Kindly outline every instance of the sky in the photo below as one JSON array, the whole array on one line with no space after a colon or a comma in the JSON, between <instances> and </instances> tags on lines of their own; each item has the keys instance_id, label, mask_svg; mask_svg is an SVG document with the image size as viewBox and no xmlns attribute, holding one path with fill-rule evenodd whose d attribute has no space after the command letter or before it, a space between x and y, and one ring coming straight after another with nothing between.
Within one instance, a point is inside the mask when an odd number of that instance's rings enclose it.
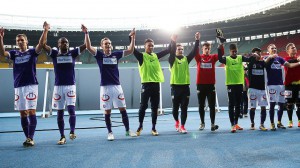
<instances>
[{"instance_id":1,"label":"sky","mask_svg":"<svg viewBox=\"0 0 300 168\"><path fill-rule=\"evenodd\" d=\"M46 1L36 0L28 0L24 1L16 0L6 0L4 4L7 7L2 7L0 11L0 26L13 27L27 28L31 27L35 28L39 27L45 19L56 29L73 29L82 23L92 28L101 30L116 29L130 29L135 26L138 29L151 29L164 27L170 29L184 26L214 22L233 18L239 16L245 16L262 11L271 7L275 4L281 4L287 1L294 1L292 0L205 0L186 0L182 1L162 0L86 0L50 0Z\"/></svg>"}]
</instances>

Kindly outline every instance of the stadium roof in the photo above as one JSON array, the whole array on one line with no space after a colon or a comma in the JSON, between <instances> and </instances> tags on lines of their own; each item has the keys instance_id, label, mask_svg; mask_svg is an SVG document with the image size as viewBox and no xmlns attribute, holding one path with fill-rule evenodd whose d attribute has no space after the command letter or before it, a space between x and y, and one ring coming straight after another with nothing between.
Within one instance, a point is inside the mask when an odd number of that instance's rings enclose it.
<instances>
[{"instance_id":1,"label":"stadium roof","mask_svg":"<svg viewBox=\"0 0 300 168\"><path fill-rule=\"evenodd\" d=\"M178 27L187 27L197 25L201 25L226 21L236 19L242 20L244 17L251 16L259 18L261 16L256 13L262 13L266 15L276 15L299 11L299 6L300 2L296 0L253 0L249 1L235 0L210 0L205 2L197 0L190 0L179 2L174 2L167 0L154 0L150 1L134 0L112 0L108 1L86 0L82 1L76 0L71 1L51 0L45 5L37 0L27 0L26 4L18 5L19 0L10 0L5 2L5 7L1 8L0 13L0 25L8 29L37 30L42 30L42 24L46 19L51 25L51 29L55 31L80 31L80 24L84 23L90 30L97 31L111 31L128 30L134 27L138 30L165 29L172 30Z\"/></svg>"}]
</instances>

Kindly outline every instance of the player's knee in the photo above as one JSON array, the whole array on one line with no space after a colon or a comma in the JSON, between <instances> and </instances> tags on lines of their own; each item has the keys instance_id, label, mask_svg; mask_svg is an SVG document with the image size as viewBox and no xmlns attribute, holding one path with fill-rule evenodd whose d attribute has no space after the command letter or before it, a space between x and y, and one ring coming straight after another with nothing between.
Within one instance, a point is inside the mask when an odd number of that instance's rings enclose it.
<instances>
[{"instance_id":1,"label":"player's knee","mask_svg":"<svg viewBox=\"0 0 300 168\"><path fill-rule=\"evenodd\" d=\"M286 106L287 110L292 110L293 108L293 104L292 103L288 103Z\"/></svg>"},{"instance_id":2,"label":"player's knee","mask_svg":"<svg viewBox=\"0 0 300 168\"><path fill-rule=\"evenodd\" d=\"M27 117L28 115L28 111L26 110L22 110L21 112L20 110L20 115L23 119L23 117Z\"/></svg>"},{"instance_id":3,"label":"player's knee","mask_svg":"<svg viewBox=\"0 0 300 168\"><path fill-rule=\"evenodd\" d=\"M141 111L145 111L148 107L148 105L146 104L140 104L140 109Z\"/></svg>"},{"instance_id":4,"label":"player's knee","mask_svg":"<svg viewBox=\"0 0 300 168\"><path fill-rule=\"evenodd\" d=\"M36 115L36 110L34 109L29 109L28 112L29 115Z\"/></svg>"}]
</instances>

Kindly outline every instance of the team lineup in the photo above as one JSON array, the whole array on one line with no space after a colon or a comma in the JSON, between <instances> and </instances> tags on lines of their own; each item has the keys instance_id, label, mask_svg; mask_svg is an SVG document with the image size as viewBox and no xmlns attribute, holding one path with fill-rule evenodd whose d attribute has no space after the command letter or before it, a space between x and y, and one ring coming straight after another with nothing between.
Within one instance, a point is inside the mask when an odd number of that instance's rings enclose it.
<instances>
[{"instance_id":1,"label":"team lineup","mask_svg":"<svg viewBox=\"0 0 300 168\"><path fill-rule=\"evenodd\" d=\"M204 130L206 126L205 119L205 100L207 99L210 112L210 131L216 131L219 127L215 122L216 91L215 66L217 61L225 65L225 82L228 94L228 109L230 124L230 132L234 133L238 130L244 130L238 123L240 115L246 114L249 105L250 129L255 131L256 127L254 122L256 106L261 108L259 130L266 131L269 129L264 125L267 114L266 106L269 105L270 131L276 131L276 125L278 129L286 129L282 122L284 106L287 110L289 121L287 127L293 128L293 111L295 107L298 120L298 127L300 127L300 59L297 55L296 45L292 43L286 45L287 57L278 56L276 47L273 43L267 47L268 55L263 57L261 49L257 47L252 49L252 53L247 56L238 55L238 46L233 43L229 45L229 55L225 56L224 42L226 42L222 30L217 29L216 36L218 47L218 54L210 54L211 44L207 42L200 44L200 32L195 32L195 45L188 55L184 56L184 47L176 42L178 38L175 34L171 36L170 43L167 49L154 53L154 41L149 38L144 41L145 52L140 52L135 47L135 41L136 33L134 28L129 34L129 46L126 50L112 51L112 41L106 37L100 40L101 51L96 49L91 45L88 28L81 24L82 31L85 35L84 44L72 50L69 49L69 40L62 36L58 41L58 51L47 45L47 36L50 29L50 24L44 21L42 34L36 47L28 50L28 42L26 34L17 34L16 39L16 44L19 48L18 50L4 51L4 29L0 28L0 57L7 57L13 61L14 93L15 91L14 109L20 112L21 125L26 138L22 146L26 147L35 146L34 135L37 123L36 113L38 94L38 82L36 76L36 68L37 58L42 51L46 52L48 56L52 58L55 76L55 82L53 91L52 108L57 110L57 123L60 134L60 138L57 144L62 145L66 143L64 112L66 106L69 116L70 131L69 136L71 140L75 139L76 118L75 109L76 100L75 69L75 59L85 50L89 51L97 61L100 72L100 109L104 111L105 122L108 133L107 140L111 141L115 139L112 129L111 118L111 112L112 108L118 108L125 128L125 135L131 137L141 136L143 129L143 124L149 100L151 107L152 126L151 133L154 137L160 135L156 129L160 94L160 83L165 81L159 59L169 54L170 84L171 88L172 112L175 123L175 130L184 135L188 132L185 127L190 95L190 79L189 64L194 58L197 64L197 72L196 81L200 120L199 131ZM139 125L136 131L131 130L126 108L125 98L119 78L118 60L132 54L137 58L141 83L140 106L138 111ZM277 114L277 125L275 121L275 109L276 103L278 107ZM242 103L247 104L244 110ZM245 70L243 62L248 66ZM179 107L181 111L179 120ZM281 67L284 66L284 74ZM268 81L265 82L265 75ZM202 54L199 53L202 48Z\"/></svg>"}]
</instances>

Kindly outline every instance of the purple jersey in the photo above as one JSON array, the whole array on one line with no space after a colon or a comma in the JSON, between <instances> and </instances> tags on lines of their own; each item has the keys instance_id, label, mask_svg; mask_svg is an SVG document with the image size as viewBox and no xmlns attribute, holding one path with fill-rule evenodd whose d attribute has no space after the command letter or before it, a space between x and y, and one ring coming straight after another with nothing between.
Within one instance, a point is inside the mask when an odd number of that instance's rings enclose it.
<instances>
[{"instance_id":1,"label":"purple jersey","mask_svg":"<svg viewBox=\"0 0 300 168\"><path fill-rule=\"evenodd\" d=\"M267 85L283 85L282 71L282 67L280 66L284 65L285 61L282 57L278 56L270 60L266 65L267 78L268 80ZM266 59L267 57L263 58Z\"/></svg>"},{"instance_id":2,"label":"purple jersey","mask_svg":"<svg viewBox=\"0 0 300 168\"><path fill-rule=\"evenodd\" d=\"M32 85L37 85L38 83L36 76L36 65L38 53L37 54L34 48L32 49L28 49L27 51L23 52L21 52L17 50L13 50L9 51L9 57L14 63L13 71L14 81L14 88L23 87L23 86Z\"/></svg>"},{"instance_id":3,"label":"purple jersey","mask_svg":"<svg viewBox=\"0 0 300 168\"><path fill-rule=\"evenodd\" d=\"M122 58L123 56L123 51L120 51L112 52L111 55L106 55L102 52L98 50L97 51L95 57L97 61L100 70L101 78L100 76L101 82L100 86L113 85L120 85L119 79L118 60Z\"/></svg>"},{"instance_id":4,"label":"purple jersey","mask_svg":"<svg viewBox=\"0 0 300 168\"><path fill-rule=\"evenodd\" d=\"M80 50L81 49L77 48L76 49L68 51L67 53L63 54L56 50L52 49L51 50L49 56L52 57L53 65L54 65L55 77L55 84L56 86L63 85L75 85L75 68L74 70L75 64L75 58L80 54Z\"/></svg>"}]
</instances>

